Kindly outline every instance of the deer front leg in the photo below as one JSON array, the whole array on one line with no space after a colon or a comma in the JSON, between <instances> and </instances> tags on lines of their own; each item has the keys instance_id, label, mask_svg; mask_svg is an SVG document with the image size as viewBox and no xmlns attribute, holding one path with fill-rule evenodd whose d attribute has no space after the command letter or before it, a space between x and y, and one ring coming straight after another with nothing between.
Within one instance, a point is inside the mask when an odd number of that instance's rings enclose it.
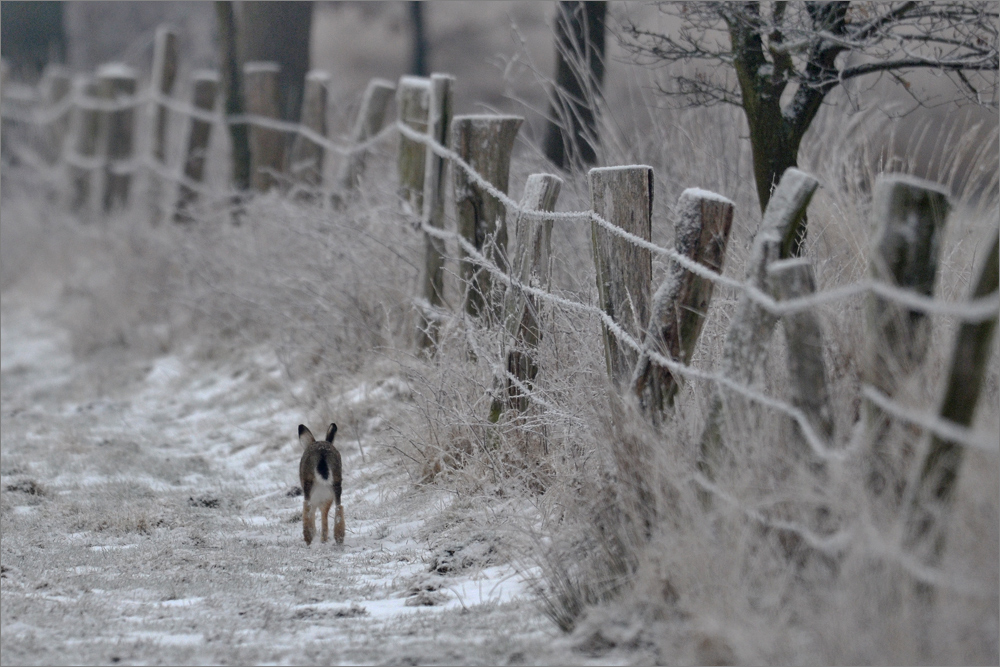
<instances>
[{"instance_id":1,"label":"deer front leg","mask_svg":"<svg viewBox=\"0 0 1000 667\"><path fill-rule=\"evenodd\" d=\"M328 514L333 500L325 500L321 506L322 531L321 540L324 543L328 541Z\"/></svg>"},{"instance_id":2,"label":"deer front leg","mask_svg":"<svg viewBox=\"0 0 1000 667\"><path fill-rule=\"evenodd\" d=\"M307 546L312 544L311 543L315 533L315 509L310 506L309 501L304 499L302 516L303 526L303 534Z\"/></svg>"},{"instance_id":3,"label":"deer front leg","mask_svg":"<svg viewBox=\"0 0 1000 667\"><path fill-rule=\"evenodd\" d=\"M342 505L338 504L335 511L334 530L334 535L336 543L339 545L343 544L345 535L345 525L344 510Z\"/></svg>"}]
</instances>

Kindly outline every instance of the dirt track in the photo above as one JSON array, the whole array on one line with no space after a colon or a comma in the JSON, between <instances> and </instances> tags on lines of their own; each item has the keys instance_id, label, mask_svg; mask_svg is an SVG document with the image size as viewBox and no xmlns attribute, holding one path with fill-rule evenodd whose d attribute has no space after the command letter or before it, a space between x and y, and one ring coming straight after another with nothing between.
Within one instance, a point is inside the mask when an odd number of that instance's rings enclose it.
<instances>
[{"instance_id":1,"label":"dirt track","mask_svg":"<svg viewBox=\"0 0 1000 667\"><path fill-rule=\"evenodd\" d=\"M301 499L293 495L299 451L294 432L302 417L277 359L259 350L242 350L223 360L197 360L184 353L143 360L110 349L81 360L71 355L69 336L42 314L59 306L60 284L4 291L2 321L2 642L4 664L161 663L430 663L497 664L574 659L551 645L558 633L536 608L523 581L502 556L503 530L462 529L469 506L440 491L419 490L409 480L392 451L379 445L378 417L337 441L345 459L346 545L304 545L298 520ZM341 401L375 414L391 413L393 403L405 399L406 386L385 376L345 389Z\"/></svg>"}]
</instances>

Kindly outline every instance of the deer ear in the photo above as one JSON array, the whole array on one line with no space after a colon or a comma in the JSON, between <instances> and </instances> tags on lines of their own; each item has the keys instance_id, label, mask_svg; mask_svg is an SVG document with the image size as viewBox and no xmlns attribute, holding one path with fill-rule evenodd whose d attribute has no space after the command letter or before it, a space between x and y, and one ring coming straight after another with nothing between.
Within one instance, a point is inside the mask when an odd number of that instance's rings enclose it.
<instances>
[{"instance_id":1,"label":"deer ear","mask_svg":"<svg viewBox=\"0 0 1000 667\"><path fill-rule=\"evenodd\" d=\"M315 442L315 438L310 431L305 425L300 424L298 428L299 441L303 446L307 446Z\"/></svg>"},{"instance_id":2,"label":"deer ear","mask_svg":"<svg viewBox=\"0 0 1000 667\"><path fill-rule=\"evenodd\" d=\"M335 435L337 431L337 426L335 423L331 423L327 430L326 437L326 442L332 443Z\"/></svg>"}]
</instances>

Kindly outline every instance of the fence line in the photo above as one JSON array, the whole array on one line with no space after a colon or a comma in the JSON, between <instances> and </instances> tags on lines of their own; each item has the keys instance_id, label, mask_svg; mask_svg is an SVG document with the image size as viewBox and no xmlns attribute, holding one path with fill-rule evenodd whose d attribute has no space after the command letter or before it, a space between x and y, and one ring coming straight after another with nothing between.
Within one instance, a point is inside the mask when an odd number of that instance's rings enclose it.
<instances>
[{"instance_id":1,"label":"fence line","mask_svg":"<svg viewBox=\"0 0 1000 667\"><path fill-rule=\"evenodd\" d=\"M77 89L49 109L33 109L25 115L3 106L3 116L43 126L61 118L74 107L105 112L121 111L153 102L166 106L172 111L208 122L230 124L250 124L284 132L297 133L327 150L344 156L367 150L397 132L419 143L464 171L471 181L501 202L508 212L531 218L558 220L589 220L635 245L668 258L698 276L743 292L753 301L777 317L867 293L872 293L912 309L931 314L950 316L972 322L983 321L1000 313L1000 295L959 302L946 302L868 279L778 303L769 294L745 281L727 277L692 260L672 249L662 247L623 230L590 210L553 212L527 209L488 181L459 155L427 134L416 131L401 122L391 123L365 142L349 145L337 143L301 124L251 114L229 115L206 111L151 90L110 101L87 95ZM849 455L850 449L834 450L816 433L805 414L793 405L717 374L683 364L646 348L602 309L572 300L520 282L489 260L461 235L421 223L418 228L433 238L456 241L470 260L485 269L501 282L557 306L598 317L618 340L655 363L684 377L717 383L757 403L786 414L798 424L811 450L819 459L841 461ZM937 417L917 413L866 385L861 392L887 412L963 445L992 453L1000 452L1000 446L967 428ZM113 171L123 173L142 165L159 176L182 184L202 194L215 195L215 190L185 177L179 169L166 169L143 156L112 166ZM83 169L98 169L107 163L104 158L84 156L70 148L63 153L67 163ZM520 390L545 404L535 392L511 375ZM504 368L494 370L509 374Z\"/></svg>"}]
</instances>

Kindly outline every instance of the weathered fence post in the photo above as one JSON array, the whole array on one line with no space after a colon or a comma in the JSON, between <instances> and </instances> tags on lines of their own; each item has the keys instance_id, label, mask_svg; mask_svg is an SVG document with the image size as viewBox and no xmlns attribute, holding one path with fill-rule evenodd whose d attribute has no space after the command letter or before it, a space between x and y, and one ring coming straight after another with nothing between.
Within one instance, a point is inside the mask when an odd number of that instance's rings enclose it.
<instances>
[{"instance_id":1,"label":"weathered fence post","mask_svg":"<svg viewBox=\"0 0 1000 667\"><path fill-rule=\"evenodd\" d=\"M789 168L783 175L766 208L760 228L754 239L745 274L745 283L759 290L766 290L766 267L774 261L790 257L801 217L805 215L808 204L819 182L813 176L794 168ZM725 339L720 374L739 384L749 384L753 379L777 320L776 316L751 299L748 294L742 294ZM716 385L700 444L699 467L709 478L713 478L723 451L721 430L724 406L724 388Z\"/></svg>"},{"instance_id":2,"label":"weathered fence post","mask_svg":"<svg viewBox=\"0 0 1000 667\"><path fill-rule=\"evenodd\" d=\"M685 364L689 362L706 317L714 288L714 282L697 275L671 260L663 281L652 298L651 314L644 344L648 349ZM722 196L699 189L687 189L680 196L677 206L677 222L675 226L675 249L679 254L718 273L722 273L735 204ZM680 384L669 370L651 361L648 353L642 353L635 368L632 380L632 389L655 422L664 408L672 405Z\"/></svg>"},{"instance_id":3,"label":"weathered fence post","mask_svg":"<svg viewBox=\"0 0 1000 667\"><path fill-rule=\"evenodd\" d=\"M325 154L325 148L301 133L296 135L291 151L289 170L291 177L297 182L312 190L321 187ZM326 137L327 90L330 78L328 73L318 70L311 70L306 77L300 123L322 137Z\"/></svg>"},{"instance_id":4,"label":"weathered fence post","mask_svg":"<svg viewBox=\"0 0 1000 667\"><path fill-rule=\"evenodd\" d=\"M399 194L404 210L410 215L420 218L423 212L423 198L426 162L425 145L401 134L397 162L399 178ZM397 112L399 122L422 134L427 132L430 101L430 79L422 77L402 76L397 91Z\"/></svg>"},{"instance_id":5,"label":"weathered fence post","mask_svg":"<svg viewBox=\"0 0 1000 667\"><path fill-rule=\"evenodd\" d=\"M206 118L191 116L189 124L187 146L184 160L183 179L178 188L178 197L175 208L174 221L187 222L194 220L191 211L198 199L198 192L185 181L199 184L203 181L204 167L206 163L212 127L212 122ZM192 73L192 104L196 110L211 114L215 109L221 78L216 71L200 70Z\"/></svg>"},{"instance_id":6,"label":"weathered fence post","mask_svg":"<svg viewBox=\"0 0 1000 667\"><path fill-rule=\"evenodd\" d=\"M928 296L932 295L937 272L939 250L949 210L947 194L940 185L905 175L881 175L875 185L872 209L873 226L876 230L870 258L870 275L873 280ZM899 382L922 365L929 343L930 323L925 314L871 293L866 302L866 344L863 380L888 396L895 395ZM905 483L894 471L892 460L895 454L887 449L887 434L891 424L889 417L870 401L866 401L865 408L871 446L871 469L869 473L869 488L878 495L889 486L901 497Z\"/></svg>"},{"instance_id":7,"label":"weathered fence post","mask_svg":"<svg viewBox=\"0 0 1000 667\"><path fill-rule=\"evenodd\" d=\"M524 118L515 116L471 115L453 117L452 147L467 164L496 189L505 194L508 188L510 159L514 141ZM501 201L476 183L463 168L453 165L456 214L459 233L501 271L507 272L506 250L507 246L506 211ZM492 289L492 277L487 269L478 267L474 262L464 259L460 263L460 276L467 286L464 305L467 314L479 316L487 305L494 311L497 304L488 303Z\"/></svg>"},{"instance_id":8,"label":"weathered fence post","mask_svg":"<svg viewBox=\"0 0 1000 667\"><path fill-rule=\"evenodd\" d=\"M97 71L98 91L101 98L116 104L119 108L101 113L101 134L104 143L105 179L102 203L105 212L126 206L128 202L133 165L129 164L133 155L135 112L133 97L136 91L136 73L131 67L117 63L102 65Z\"/></svg>"},{"instance_id":9,"label":"weathered fence post","mask_svg":"<svg viewBox=\"0 0 1000 667\"><path fill-rule=\"evenodd\" d=\"M596 272L599 306L626 332L641 343L643 326L649 321L649 305L652 277L652 257L649 249L642 248L614 233L592 220L592 243ZM653 170L650 166L639 165L590 169L589 175L592 209L600 218L648 242L651 238L651 224L653 197ZM630 381L638 359L638 352L620 342L606 324L602 323L607 370L610 378L620 388Z\"/></svg>"},{"instance_id":10,"label":"weathered fence post","mask_svg":"<svg viewBox=\"0 0 1000 667\"><path fill-rule=\"evenodd\" d=\"M964 457L964 446L935 434L931 439L927 453L920 467L916 488L912 493L904 534L904 547L913 551L926 563L933 566L939 563L944 551L948 515L957 483L958 472ZM995 312L991 317L978 322L964 322L960 327L955 340L946 387L939 414L944 419L966 427L971 426L991 353L991 341L997 325L997 316ZM973 299L983 298L998 294L998 273L1000 269L1000 233L994 233L994 240L971 295Z\"/></svg>"},{"instance_id":11,"label":"weathered fence post","mask_svg":"<svg viewBox=\"0 0 1000 667\"><path fill-rule=\"evenodd\" d=\"M44 68L41 84L41 97L44 105L50 110L54 110L64 103L72 89L72 79L68 69L60 65L50 64ZM43 132L43 156L50 165L55 165L59 160L62 154L63 146L69 126L69 108L56 117L46 123Z\"/></svg>"},{"instance_id":12,"label":"weathered fence post","mask_svg":"<svg viewBox=\"0 0 1000 667\"><path fill-rule=\"evenodd\" d=\"M75 96L82 98L79 104L74 107L71 130L72 149L66 156L68 166L69 188L69 199L68 204L71 211L77 212L86 210L88 213L93 207L93 193L98 190L95 181L100 177L99 170L100 162L97 157L98 136L100 123L99 113L93 105L98 95L97 82L90 78L80 77L74 81Z\"/></svg>"},{"instance_id":13,"label":"weathered fence post","mask_svg":"<svg viewBox=\"0 0 1000 667\"><path fill-rule=\"evenodd\" d=\"M353 144L363 143L378 133L383 125L387 108L396 90L394 83L381 79L373 79L369 83L364 94L358 116L351 134L351 140ZM364 172L367 150L354 150L344 157L340 164L337 181L341 189L346 192L356 187L361 176Z\"/></svg>"},{"instance_id":14,"label":"weathered fence post","mask_svg":"<svg viewBox=\"0 0 1000 667\"><path fill-rule=\"evenodd\" d=\"M530 211L553 211L563 182L559 177L551 174L532 174L527 180L520 206L520 211L515 219L515 250L511 264L511 275L522 284L547 289L548 285L553 219L530 214ZM523 384L528 385L537 377L538 368L532 355L542 337L538 314L538 299L513 285L505 292L504 307L504 323L508 338L507 348L503 360L507 371ZM506 406L521 412L527 408L528 396L507 376L499 377L488 420L495 423Z\"/></svg>"},{"instance_id":15,"label":"weathered fence post","mask_svg":"<svg viewBox=\"0 0 1000 667\"><path fill-rule=\"evenodd\" d=\"M167 158L166 145L169 110L165 101L154 99L152 103L152 135L151 156L154 172L148 182L148 195L152 210L152 218L155 223L162 217L162 188L161 179L156 170L167 170ZM155 94L164 97L172 95L177 74L178 46L177 34L168 27L162 26L156 29L153 55L151 87Z\"/></svg>"},{"instance_id":16,"label":"weathered fence post","mask_svg":"<svg viewBox=\"0 0 1000 667\"><path fill-rule=\"evenodd\" d=\"M437 320L433 311L443 303L444 241L425 232L425 263L422 288L423 306L418 334L418 345L422 349L432 346L436 342ZM447 161L428 148L426 156L422 222L429 227L443 229ZM435 73L431 75L428 123L428 133L437 142L448 147L452 115L452 90L455 79L451 75Z\"/></svg>"},{"instance_id":17,"label":"weathered fence post","mask_svg":"<svg viewBox=\"0 0 1000 667\"><path fill-rule=\"evenodd\" d=\"M823 355L823 335L818 317L810 309L781 315L787 346L787 362L790 378L790 396L792 404L802 410L816 434L826 442L830 441L834 434L833 416L829 397L828 378ZM792 258L771 263L766 269L768 291L776 301L785 301L815 294L815 282L811 262L805 258Z\"/></svg>"},{"instance_id":18,"label":"weathered fence post","mask_svg":"<svg viewBox=\"0 0 1000 667\"><path fill-rule=\"evenodd\" d=\"M284 138L280 131L254 123L250 123L249 140L251 155L251 185L257 192L266 192L279 183L277 176L282 173L284 160ZM275 120L280 119L278 87L279 64L271 62L251 62L244 65L245 109L248 114Z\"/></svg>"}]
</instances>

